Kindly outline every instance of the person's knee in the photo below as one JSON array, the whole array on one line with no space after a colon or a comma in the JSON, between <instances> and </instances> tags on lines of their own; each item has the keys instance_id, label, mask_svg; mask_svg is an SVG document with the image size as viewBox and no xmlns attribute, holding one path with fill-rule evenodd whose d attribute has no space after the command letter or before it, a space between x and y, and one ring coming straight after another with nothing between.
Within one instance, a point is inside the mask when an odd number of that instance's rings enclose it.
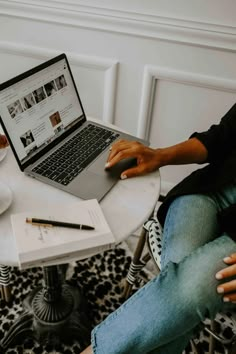
<instances>
[{"instance_id":1,"label":"person's knee","mask_svg":"<svg viewBox=\"0 0 236 354\"><path fill-rule=\"evenodd\" d=\"M186 309L188 308L190 313L192 311L197 311L201 319L205 318L207 313L212 317L224 307L224 303L221 295L217 293L217 287L221 282L214 277L218 271L227 266L222 259L235 251L235 242L226 236L223 236L197 249L177 264L170 262L167 265L163 270L163 275L170 273L167 277L172 280L173 290L175 293L175 298L178 305Z\"/></svg>"},{"instance_id":2,"label":"person's knee","mask_svg":"<svg viewBox=\"0 0 236 354\"><path fill-rule=\"evenodd\" d=\"M217 272L227 266L222 259L231 254L235 249L235 242L227 236L223 236L209 243L195 251L189 256L177 265L177 274L180 286L179 290L183 295L185 306L190 306L198 311L200 316L205 317L207 311L212 318L213 316L225 306L221 295L217 293L217 286L221 283L215 276Z\"/></svg>"},{"instance_id":3,"label":"person's knee","mask_svg":"<svg viewBox=\"0 0 236 354\"><path fill-rule=\"evenodd\" d=\"M166 265L170 261L178 263L186 256L201 246L219 236L219 229L217 219L217 209L215 203L210 197L203 195L188 195L177 198L170 206L166 219L163 231L163 235L162 266Z\"/></svg>"}]
</instances>

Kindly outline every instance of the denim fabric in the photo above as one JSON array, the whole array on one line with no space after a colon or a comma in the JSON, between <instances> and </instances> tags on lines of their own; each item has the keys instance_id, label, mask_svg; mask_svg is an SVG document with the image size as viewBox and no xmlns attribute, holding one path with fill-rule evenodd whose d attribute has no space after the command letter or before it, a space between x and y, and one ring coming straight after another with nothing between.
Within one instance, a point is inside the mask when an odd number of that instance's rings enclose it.
<instances>
[{"instance_id":1,"label":"denim fabric","mask_svg":"<svg viewBox=\"0 0 236 354\"><path fill-rule=\"evenodd\" d=\"M182 353L198 324L207 316L214 318L217 312L229 308L235 308L235 304L224 303L221 296L217 293L216 288L222 281L216 280L215 275L218 271L227 266L223 261L224 257L236 252L235 242L225 234L220 236L216 218L216 212L236 202L236 187L232 185L216 194L183 196L176 199L171 205L168 212L163 232L162 270L160 275L151 281L138 291L118 309L92 331L92 345L94 354L178 354Z\"/></svg>"}]
</instances>

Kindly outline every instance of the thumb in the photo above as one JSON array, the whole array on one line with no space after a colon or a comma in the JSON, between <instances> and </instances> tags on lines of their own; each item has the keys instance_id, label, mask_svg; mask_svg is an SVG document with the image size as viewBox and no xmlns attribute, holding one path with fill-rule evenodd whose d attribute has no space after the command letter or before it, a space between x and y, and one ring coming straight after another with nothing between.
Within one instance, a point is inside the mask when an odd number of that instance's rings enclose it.
<instances>
[{"instance_id":1,"label":"thumb","mask_svg":"<svg viewBox=\"0 0 236 354\"><path fill-rule=\"evenodd\" d=\"M141 167L136 166L134 167L133 167L122 172L120 177L122 180L125 179L137 176L142 174L142 172L140 168Z\"/></svg>"}]
</instances>

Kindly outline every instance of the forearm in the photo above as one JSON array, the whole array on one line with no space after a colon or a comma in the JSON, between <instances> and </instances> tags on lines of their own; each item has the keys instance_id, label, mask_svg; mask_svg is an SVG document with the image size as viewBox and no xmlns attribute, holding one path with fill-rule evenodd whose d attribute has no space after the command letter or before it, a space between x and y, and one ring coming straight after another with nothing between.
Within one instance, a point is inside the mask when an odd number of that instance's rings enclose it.
<instances>
[{"instance_id":1,"label":"forearm","mask_svg":"<svg viewBox=\"0 0 236 354\"><path fill-rule=\"evenodd\" d=\"M137 165L122 172L121 179L132 177L149 173L154 171L163 166L170 165L198 163L203 163L207 158L208 152L204 145L196 138L191 138L191 139L170 147L157 149L148 147L138 142L123 140L117 142L113 144L112 149L109 155L105 168L110 168L122 160L131 157L136 159Z\"/></svg>"},{"instance_id":2,"label":"forearm","mask_svg":"<svg viewBox=\"0 0 236 354\"><path fill-rule=\"evenodd\" d=\"M204 163L207 158L208 152L206 148L199 140L195 138L190 139L175 145L166 148L162 148L156 149L156 154L160 162L160 166L173 165L185 164L198 163Z\"/></svg>"}]
</instances>

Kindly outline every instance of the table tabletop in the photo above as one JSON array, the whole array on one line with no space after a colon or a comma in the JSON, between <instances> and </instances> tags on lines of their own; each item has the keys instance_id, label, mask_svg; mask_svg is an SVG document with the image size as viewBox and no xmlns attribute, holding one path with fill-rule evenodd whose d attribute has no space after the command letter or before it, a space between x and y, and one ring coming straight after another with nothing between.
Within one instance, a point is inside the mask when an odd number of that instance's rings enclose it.
<instances>
[{"instance_id":1,"label":"table tabletop","mask_svg":"<svg viewBox=\"0 0 236 354\"><path fill-rule=\"evenodd\" d=\"M66 208L79 199L79 198L27 176L20 170L10 148L8 146L6 156L0 163L0 181L8 186L12 192L12 202L9 208L5 212L0 215L0 264L14 266L18 266L17 253L11 223L11 214L29 211L36 208L43 209L46 204L48 207L58 205L62 208ZM150 215L158 199L160 191L160 177L159 170L150 174L124 180L119 180L104 198L100 202L101 207L108 223L115 237L117 243L121 242L137 230Z\"/></svg>"}]
</instances>

